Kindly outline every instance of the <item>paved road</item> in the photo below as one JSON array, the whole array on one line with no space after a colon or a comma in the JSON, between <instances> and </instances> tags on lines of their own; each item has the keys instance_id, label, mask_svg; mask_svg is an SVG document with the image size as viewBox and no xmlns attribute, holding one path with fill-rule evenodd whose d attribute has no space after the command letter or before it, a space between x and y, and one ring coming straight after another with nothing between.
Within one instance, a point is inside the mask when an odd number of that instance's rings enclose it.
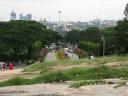
<instances>
[{"instance_id":1,"label":"paved road","mask_svg":"<svg viewBox=\"0 0 128 96\"><path fill-rule=\"evenodd\" d=\"M49 61L56 61L57 60L56 57L55 52L49 52L46 56L45 60L46 62Z\"/></svg>"}]
</instances>

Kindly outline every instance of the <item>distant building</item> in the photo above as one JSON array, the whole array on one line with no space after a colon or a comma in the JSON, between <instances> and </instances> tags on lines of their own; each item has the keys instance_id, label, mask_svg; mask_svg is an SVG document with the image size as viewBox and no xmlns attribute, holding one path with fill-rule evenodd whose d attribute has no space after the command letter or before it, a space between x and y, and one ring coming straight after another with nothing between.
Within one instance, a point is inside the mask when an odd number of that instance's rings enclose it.
<instances>
[{"instance_id":1,"label":"distant building","mask_svg":"<svg viewBox=\"0 0 128 96\"><path fill-rule=\"evenodd\" d=\"M10 20L16 20L16 14L13 10L10 14Z\"/></svg>"},{"instance_id":2,"label":"distant building","mask_svg":"<svg viewBox=\"0 0 128 96\"><path fill-rule=\"evenodd\" d=\"M32 20L32 14L28 14L26 15L20 14L19 17L20 20L26 20L27 21Z\"/></svg>"}]
</instances>

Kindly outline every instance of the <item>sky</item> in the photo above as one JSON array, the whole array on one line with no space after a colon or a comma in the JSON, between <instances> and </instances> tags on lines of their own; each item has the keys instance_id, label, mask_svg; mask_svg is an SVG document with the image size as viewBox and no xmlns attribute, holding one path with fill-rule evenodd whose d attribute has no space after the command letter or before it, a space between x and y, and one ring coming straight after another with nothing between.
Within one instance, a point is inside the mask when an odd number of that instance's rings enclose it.
<instances>
[{"instance_id":1,"label":"sky","mask_svg":"<svg viewBox=\"0 0 128 96\"><path fill-rule=\"evenodd\" d=\"M30 13L32 14L34 19L45 18L50 21L58 21L58 12L59 10L62 11L61 16L61 21L89 21L95 19L109 20L116 19L116 20L121 19L124 17L123 12L125 7L128 2L128 0L0 0L0 20L9 20L10 18L10 13L12 10L16 12L18 17L20 16L18 16L20 13L25 14Z\"/></svg>"}]
</instances>

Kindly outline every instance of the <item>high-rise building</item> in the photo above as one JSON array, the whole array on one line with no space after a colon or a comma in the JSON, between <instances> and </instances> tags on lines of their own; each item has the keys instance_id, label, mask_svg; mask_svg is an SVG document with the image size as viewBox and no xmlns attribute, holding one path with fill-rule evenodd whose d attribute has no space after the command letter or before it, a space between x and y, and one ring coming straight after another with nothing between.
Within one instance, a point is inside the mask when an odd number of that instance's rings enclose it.
<instances>
[{"instance_id":1,"label":"high-rise building","mask_svg":"<svg viewBox=\"0 0 128 96\"><path fill-rule=\"evenodd\" d=\"M21 13L19 16L20 21L21 20L32 20L32 14L22 15Z\"/></svg>"},{"instance_id":2,"label":"high-rise building","mask_svg":"<svg viewBox=\"0 0 128 96\"><path fill-rule=\"evenodd\" d=\"M10 20L16 20L16 14L13 10L10 14Z\"/></svg>"},{"instance_id":3,"label":"high-rise building","mask_svg":"<svg viewBox=\"0 0 128 96\"><path fill-rule=\"evenodd\" d=\"M28 20L32 20L32 14L28 14L26 15L27 19Z\"/></svg>"}]
</instances>

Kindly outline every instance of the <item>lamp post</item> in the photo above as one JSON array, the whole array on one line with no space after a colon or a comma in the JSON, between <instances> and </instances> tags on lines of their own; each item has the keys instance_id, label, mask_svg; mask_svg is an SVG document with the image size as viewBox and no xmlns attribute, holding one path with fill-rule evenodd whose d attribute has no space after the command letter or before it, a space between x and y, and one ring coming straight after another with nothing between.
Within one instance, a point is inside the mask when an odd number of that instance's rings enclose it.
<instances>
[{"instance_id":1,"label":"lamp post","mask_svg":"<svg viewBox=\"0 0 128 96\"><path fill-rule=\"evenodd\" d=\"M103 40L103 56L105 56L105 52L106 50L105 45L106 47L105 42L106 44L104 37L100 38Z\"/></svg>"},{"instance_id":2,"label":"lamp post","mask_svg":"<svg viewBox=\"0 0 128 96\"><path fill-rule=\"evenodd\" d=\"M115 54L115 45L111 45L113 46L113 54Z\"/></svg>"}]
</instances>

